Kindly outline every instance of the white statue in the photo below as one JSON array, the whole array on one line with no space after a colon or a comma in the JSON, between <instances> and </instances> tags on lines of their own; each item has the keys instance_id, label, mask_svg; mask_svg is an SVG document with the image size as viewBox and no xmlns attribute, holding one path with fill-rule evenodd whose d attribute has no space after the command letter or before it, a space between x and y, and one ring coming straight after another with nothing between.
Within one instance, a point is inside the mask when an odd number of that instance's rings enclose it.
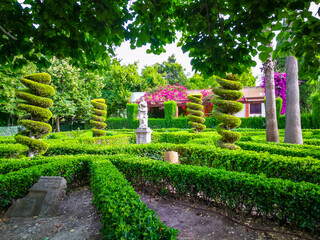
<instances>
[{"instance_id":1,"label":"white statue","mask_svg":"<svg viewBox=\"0 0 320 240\"><path fill-rule=\"evenodd\" d=\"M148 110L147 106L147 102L146 102L144 97L142 97L142 101L139 104L138 108L139 124L139 128L148 128L148 117L147 110Z\"/></svg>"}]
</instances>

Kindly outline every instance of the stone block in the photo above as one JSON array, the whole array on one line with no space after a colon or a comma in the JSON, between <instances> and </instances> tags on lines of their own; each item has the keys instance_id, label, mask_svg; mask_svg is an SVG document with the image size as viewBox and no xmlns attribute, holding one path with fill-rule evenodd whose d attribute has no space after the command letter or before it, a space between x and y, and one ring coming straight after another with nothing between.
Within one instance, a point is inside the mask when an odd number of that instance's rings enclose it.
<instances>
[{"instance_id":1,"label":"stone block","mask_svg":"<svg viewBox=\"0 0 320 240\"><path fill-rule=\"evenodd\" d=\"M5 216L9 217L31 217L35 216L44 217L50 217L54 216L58 214L58 210L59 204L61 199L65 196L66 192L67 183L65 179L61 177L41 177L37 183L30 189L28 195L22 199L18 200L11 205L5 214Z\"/></svg>"},{"instance_id":2,"label":"stone block","mask_svg":"<svg viewBox=\"0 0 320 240\"><path fill-rule=\"evenodd\" d=\"M178 156L178 152L172 151L167 151L166 153L165 151L164 157L164 161L167 161L171 163L172 164L180 164L180 162Z\"/></svg>"}]
</instances>

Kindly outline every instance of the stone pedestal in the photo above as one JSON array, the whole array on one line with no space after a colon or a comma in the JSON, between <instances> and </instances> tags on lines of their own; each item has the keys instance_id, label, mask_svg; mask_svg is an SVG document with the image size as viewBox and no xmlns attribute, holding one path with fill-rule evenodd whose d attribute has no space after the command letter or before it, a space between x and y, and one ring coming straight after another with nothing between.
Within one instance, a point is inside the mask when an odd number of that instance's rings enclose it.
<instances>
[{"instance_id":1,"label":"stone pedestal","mask_svg":"<svg viewBox=\"0 0 320 240\"><path fill-rule=\"evenodd\" d=\"M172 151L167 151L166 153L165 151L164 157L164 161L167 161L171 163L172 164L180 164L180 162L178 156L178 152Z\"/></svg>"},{"instance_id":2,"label":"stone pedestal","mask_svg":"<svg viewBox=\"0 0 320 240\"><path fill-rule=\"evenodd\" d=\"M151 135L152 131L149 127L147 128L140 128L140 127L135 131L136 135L136 144L150 143L151 141Z\"/></svg>"},{"instance_id":3,"label":"stone pedestal","mask_svg":"<svg viewBox=\"0 0 320 240\"><path fill-rule=\"evenodd\" d=\"M5 216L16 217L31 217L35 216L44 217L49 217L54 216L58 214L58 209L60 200L65 196L66 192L67 183L65 179L61 177L41 177L37 183L30 189L28 195L22 199L17 200L14 204L12 204L5 214Z\"/></svg>"}]
</instances>

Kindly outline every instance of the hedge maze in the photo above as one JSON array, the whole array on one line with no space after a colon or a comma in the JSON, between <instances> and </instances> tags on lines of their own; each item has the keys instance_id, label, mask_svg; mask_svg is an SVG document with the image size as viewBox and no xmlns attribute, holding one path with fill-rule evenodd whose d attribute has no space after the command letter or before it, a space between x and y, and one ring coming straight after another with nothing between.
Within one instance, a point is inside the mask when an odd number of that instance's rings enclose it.
<instances>
[{"instance_id":1,"label":"hedge maze","mask_svg":"<svg viewBox=\"0 0 320 240\"><path fill-rule=\"evenodd\" d=\"M168 132L160 130L154 130L151 144L138 145L134 144L135 135L132 129L107 131L107 136L94 137L91 131L51 133L46 140L50 145L45 155L32 158L24 157L17 157L16 152L22 153L27 150L24 146L14 142L14 138L0 137L0 208L6 208L13 200L24 196L32 185L42 176L61 176L66 178L69 183L80 180L90 181L91 189L94 196L92 201L102 216L102 232L104 239L176 239L178 232L162 223L156 213L148 208L140 199L134 188L152 188L159 193L195 201L202 201L246 215L270 219L281 224L285 223L308 232L319 233L320 211L320 165L319 146L312 143L320 140L320 130L303 130L306 144L299 146L291 144L266 144L263 130L237 129L243 136L237 143L243 149L235 151L213 145L221 137L213 128L197 133L172 129ZM180 165L163 162L163 154L170 150L179 152ZM285 132L280 130L280 140Z\"/></svg>"}]
</instances>

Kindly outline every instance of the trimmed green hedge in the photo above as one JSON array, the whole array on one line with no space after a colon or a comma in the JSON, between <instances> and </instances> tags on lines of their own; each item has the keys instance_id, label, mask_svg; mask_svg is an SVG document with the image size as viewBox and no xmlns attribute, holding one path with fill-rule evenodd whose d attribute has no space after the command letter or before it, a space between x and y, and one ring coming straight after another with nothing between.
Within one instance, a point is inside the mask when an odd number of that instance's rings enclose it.
<instances>
[{"instance_id":1,"label":"trimmed green hedge","mask_svg":"<svg viewBox=\"0 0 320 240\"><path fill-rule=\"evenodd\" d=\"M4 144L0 144L0 158L9 158L16 157L22 154L24 154L26 153L28 149L27 146L26 146L19 144L10 144L6 143Z\"/></svg>"},{"instance_id":2,"label":"trimmed green hedge","mask_svg":"<svg viewBox=\"0 0 320 240\"><path fill-rule=\"evenodd\" d=\"M93 201L102 216L102 232L104 239L175 239L178 231L163 224L156 213L152 210L148 209L147 205L141 201L139 195L135 193L134 189L113 164L109 161L98 161L93 161L90 163L91 175L91 189L93 193ZM123 157L128 159L128 156Z\"/></svg>"},{"instance_id":3,"label":"trimmed green hedge","mask_svg":"<svg viewBox=\"0 0 320 240\"><path fill-rule=\"evenodd\" d=\"M269 143L271 142L266 143L244 142L239 142L239 146L245 150L250 150L258 152L268 152L274 154L278 154L286 156L301 157L306 157L310 156L315 158L320 159L320 148L317 146L308 146L293 144L285 144Z\"/></svg>"},{"instance_id":4,"label":"trimmed green hedge","mask_svg":"<svg viewBox=\"0 0 320 240\"><path fill-rule=\"evenodd\" d=\"M137 185L157 188L159 192L164 193L168 191L172 193L193 198L201 197L209 200L237 211L243 211L253 214L261 214L295 225L313 230L317 227L320 221L320 186L314 184L302 182L296 183L287 180L268 178L263 175L253 175L245 173L231 172L220 169L172 164L166 162L145 160L141 160L124 158L120 156L118 159L111 159L112 162L120 171L124 173L127 179Z\"/></svg>"},{"instance_id":5,"label":"trimmed green hedge","mask_svg":"<svg viewBox=\"0 0 320 240\"><path fill-rule=\"evenodd\" d=\"M205 166L216 168L221 168L232 171L245 172L255 174L264 174L268 177L288 179L299 182L304 181L320 184L320 160L309 157L305 158L285 156L267 153L260 153L252 151L232 151L225 149L221 149L214 146L206 146L195 144L156 144L128 145L124 146L120 145L107 146L89 145L83 145L72 143L68 144L58 143L54 144L52 143L46 155L57 155L70 154L74 155L79 154L105 154L110 155L114 154L125 153L148 157L154 159L161 160L166 151L178 151L181 164Z\"/></svg>"},{"instance_id":6,"label":"trimmed green hedge","mask_svg":"<svg viewBox=\"0 0 320 240\"><path fill-rule=\"evenodd\" d=\"M11 172L4 175L0 175L0 208L7 206L12 200L20 197L24 197L28 192L31 187L38 181L41 176L60 176L66 178L67 182L69 182L77 178L81 179L86 178L88 173L87 162L79 156L64 156L60 157L55 157L53 162L41 165L32 166L28 168L23 169L19 171Z\"/></svg>"}]
</instances>

